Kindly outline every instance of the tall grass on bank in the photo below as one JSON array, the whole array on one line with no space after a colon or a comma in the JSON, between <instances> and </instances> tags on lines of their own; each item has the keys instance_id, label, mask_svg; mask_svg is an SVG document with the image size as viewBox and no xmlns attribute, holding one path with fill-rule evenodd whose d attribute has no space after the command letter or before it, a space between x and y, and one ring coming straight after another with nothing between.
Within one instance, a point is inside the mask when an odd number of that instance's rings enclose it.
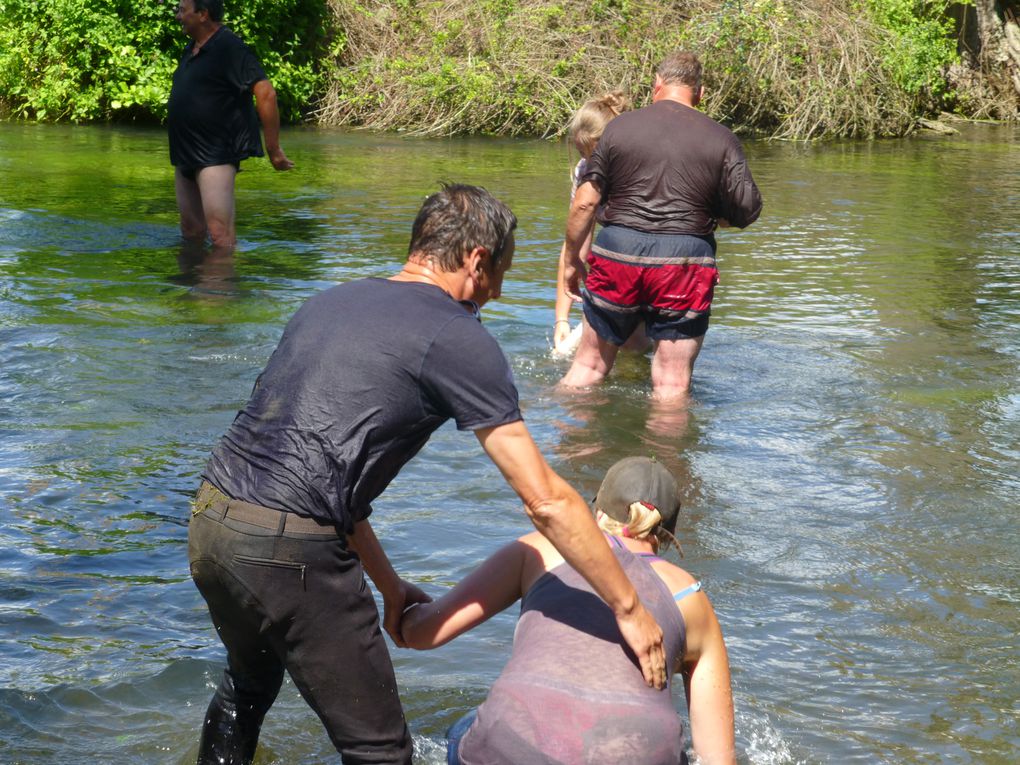
<instances>
[{"instance_id":1,"label":"tall grass on bank","mask_svg":"<svg viewBox=\"0 0 1020 765\"><path fill-rule=\"evenodd\" d=\"M998 23L1007 43L1018 28L1011 14L1016 0L245 0L226 0L226 23L254 48L275 86L284 120L316 119L324 123L434 134L552 135L563 132L574 108L594 93L623 87L639 105L648 102L655 66L668 52L681 47L700 52L706 66L706 112L740 132L794 139L903 135L921 119L948 110L967 116L1020 117L1020 98L996 57L984 49L961 62L957 53L958 29L965 47L976 51ZM174 17L173 0L0 0L0 116L49 121L162 121L176 61L186 41Z\"/></svg>"},{"instance_id":2,"label":"tall grass on bank","mask_svg":"<svg viewBox=\"0 0 1020 765\"><path fill-rule=\"evenodd\" d=\"M574 108L592 93L620 86L637 91L661 52L667 49L676 30L660 23L664 10L675 21L687 18L686 2L621 2L614 0L447 0L440 2L330 0L335 29L343 31L333 45L334 63L318 118L328 124L358 124L377 129L400 129L420 133L482 132L509 135L545 135L558 133Z\"/></svg>"},{"instance_id":3,"label":"tall grass on bank","mask_svg":"<svg viewBox=\"0 0 1020 765\"><path fill-rule=\"evenodd\" d=\"M413 2L409 0L329 0L339 34L334 42L332 66L326 69L327 89L316 117L323 122L437 134L464 132L545 135L562 132L574 108L591 94L621 86L640 104L648 98L656 64L671 50L684 47L700 53L706 65L706 112L740 131L794 139L899 135L910 131L917 118L954 104L946 88L945 71L956 58L951 27L928 0L596 0L449 0L445 2Z\"/></svg>"}]
</instances>

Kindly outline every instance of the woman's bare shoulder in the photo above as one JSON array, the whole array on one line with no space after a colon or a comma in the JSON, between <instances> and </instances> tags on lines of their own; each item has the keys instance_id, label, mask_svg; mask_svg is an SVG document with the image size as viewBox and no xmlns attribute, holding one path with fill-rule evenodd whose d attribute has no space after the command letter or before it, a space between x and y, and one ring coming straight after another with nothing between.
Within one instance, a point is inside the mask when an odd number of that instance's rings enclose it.
<instances>
[{"instance_id":1,"label":"woman's bare shoulder","mask_svg":"<svg viewBox=\"0 0 1020 765\"><path fill-rule=\"evenodd\" d=\"M549 540L538 531L533 531L518 538L517 542L527 548L527 552L543 564L545 568L550 568L562 562L563 558Z\"/></svg>"},{"instance_id":2,"label":"woman's bare shoulder","mask_svg":"<svg viewBox=\"0 0 1020 765\"><path fill-rule=\"evenodd\" d=\"M690 586L696 582L697 578L687 571L665 560L660 559L653 562L653 569L656 573L667 585L671 591L676 592L680 591Z\"/></svg>"}]
</instances>

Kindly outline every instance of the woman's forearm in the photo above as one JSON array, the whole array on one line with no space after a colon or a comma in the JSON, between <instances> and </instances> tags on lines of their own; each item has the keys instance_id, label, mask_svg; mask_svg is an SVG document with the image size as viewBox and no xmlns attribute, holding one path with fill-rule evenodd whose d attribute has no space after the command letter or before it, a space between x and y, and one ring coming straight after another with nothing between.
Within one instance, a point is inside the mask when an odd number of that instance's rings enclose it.
<instances>
[{"instance_id":1,"label":"woman's forearm","mask_svg":"<svg viewBox=\"0 0 1020 765\"><path fill-rule=\"evenodd\" d=\"M519 540L500 549L446 594L432 602L413 606L405 611L401 625L401 634L407 647L423 650L439 647L509 607L521 597L521 574L526 546Z\"/></svg>"}]
</instances>

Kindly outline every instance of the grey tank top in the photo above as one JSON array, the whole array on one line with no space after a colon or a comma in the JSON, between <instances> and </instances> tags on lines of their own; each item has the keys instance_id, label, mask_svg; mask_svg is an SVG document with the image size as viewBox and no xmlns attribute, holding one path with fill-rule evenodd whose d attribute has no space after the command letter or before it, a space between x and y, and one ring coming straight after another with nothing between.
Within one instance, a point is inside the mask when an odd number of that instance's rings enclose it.
<instances>
[{"instance_id":1,"label":"grey tank top","mask_svg":"<svg viewBox=\"0 0 1020 765\"><path fill-rule=\"evenodd\" d=\"M685 761L682 724L671 700L672 675L665 691L646 687L637 659L624 642L612 612L575 570L565 563L544 574L523 598L510 660L477 713L477 718L460 742L458 754L461 765L495 765L610 764L675 765ZM685 625L672 595L646 559L618 546L613 550L642 601L664 631L667 668L673 668L685 649Z\"/></svg>"}]
</instances>

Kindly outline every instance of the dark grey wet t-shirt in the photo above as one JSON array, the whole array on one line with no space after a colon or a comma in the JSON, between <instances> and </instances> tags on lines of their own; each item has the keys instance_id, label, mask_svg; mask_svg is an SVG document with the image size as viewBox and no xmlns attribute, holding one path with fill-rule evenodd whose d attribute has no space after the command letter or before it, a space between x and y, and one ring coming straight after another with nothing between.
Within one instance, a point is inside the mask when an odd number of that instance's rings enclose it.
<instances>
[{"instance_id":1,"label":"dark grey wet t-shirt","mask_svg":"<svg viewBox=\"0 0 1020 765\"><path fill-rule=\"evenodd\" d=\"M174 74L168 105L167 123L171 164L187 169L240 162L246 158L263 155L259 124L253 100L253 85L267 78L260 63L250 48L226 27L221 27L200 48L197 55L193 55L194 41L188 45Z\"/></svg>"},{"instance_id":2,"label":"dark grey wet t-shirt","mask_svg":"<svg viewBox=\"0 0 1020 765\"><path fill-rule=\"evenodd\" d=\"M460 430L476 430L521 420L517 393L506 357L472 311L435 286L373 278L346 283L325 291L308 300L291 319L247 403L213 451L203 476L231 497L340 524L347 530L370 514L371 504L442 423L452 418Z\"/></svg>"}]
</instances>

